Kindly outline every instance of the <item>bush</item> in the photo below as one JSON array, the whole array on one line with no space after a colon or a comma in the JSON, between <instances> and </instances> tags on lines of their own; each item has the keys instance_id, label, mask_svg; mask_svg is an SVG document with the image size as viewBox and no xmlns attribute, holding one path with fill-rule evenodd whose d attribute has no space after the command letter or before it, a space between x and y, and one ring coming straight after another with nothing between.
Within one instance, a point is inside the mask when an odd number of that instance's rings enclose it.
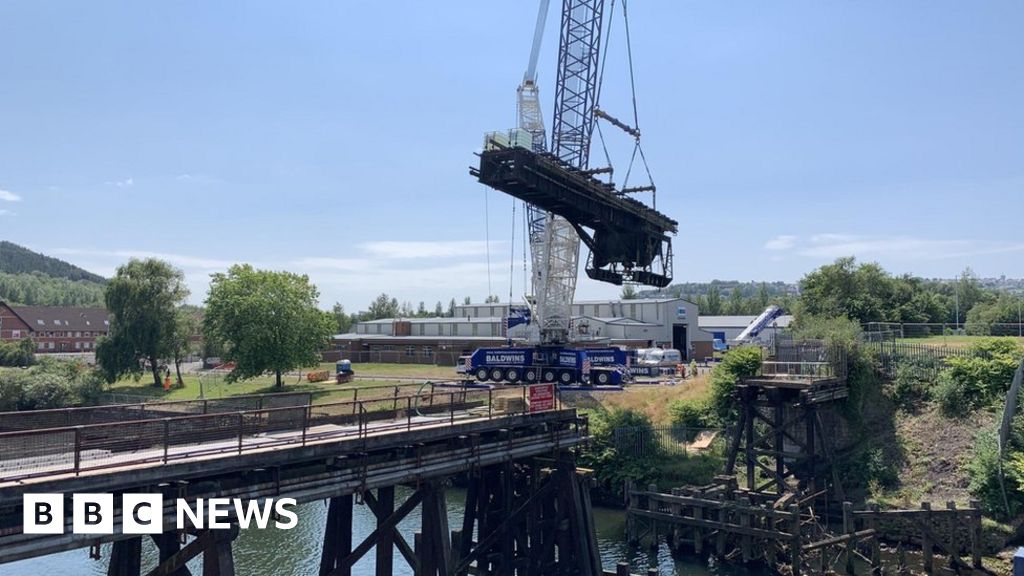
<instances>
[{"instance_id":1,"label":"bush","mask_svg":"<svg viewBox=\"0 0 1024 576\"><path fill-rule=\"evenodd\" d=\"M103 379L99 373L78 362L70 362L45 358L38 365L26 370L0 370L0 411L58 408L76 405L97 403L103 390Z\"/></svg>"},{"instance_id":2,"label":"bush","mask_svg":"<svg viewBox=\"0 0 1024 576\"><path fill-rule=\"evenodd\" d=\"M0 366L19 367L32 366L35 362L35 353L36 346L33 340L26 338L16 342L0 342Z\"/></svg>"},{"instance_id":3,"label":"bush","mask_svg":"<svg viewBox=\"0 0 1024 576\"><path fill-rule=\"evenodd\" d=\"M932 383L930 377L937 372L937 362L933 357L921 356L919 357L907 357L900 360L892 386L891 393L894 403L903 410L911 410L931 398Z\"/></svg>"},{"instance_id":4,"label":"bush","mask_svg":"<svg viewBox=\"0 0 1024 576\"><path fill-rule=\"evenodd\" d=\"M1004 484L1001 484L999 475L1000 461L996 435L991 433L986 433L979 436L976 440L972 456L966 467L970 478L969 490L980 502L986 513L993 517L1005 519L1014 517L1024 509L1024 453L1012 449L1003 463ZM1006 498L1004 502L1004 487ZM1009 514L1006 513L1009 505Z\"/></svg>"},{"instance_id":5,"label":"bush","mask_svg":"<svg viewBox=\"0 0 1024 576\"><path fill-rule=\"evenodd\" d=\"M1014 339L1004 338L986 338L970 346L971 356L946 358L946 367L940 375L935 395L945 415L964 417L977 408L989 405L995 401L1000 400L1007 391L1024 352Z\"/></svg>"},{"instance_id":6,"label":"bush","mask_svg":"<svg viewBox=\"0 0 1024 576\"><path fill-rule=\"evenodd\" d=\"M616 504L622 503L622 489L627 480L639 487L653 482L659 477L656 470L663 455L660 445L649 442L642 455L620 448L636 444L631 438L617 444L615 435L617 430L623 430L635 437L649 439L654 437L652 423L645 414L631 410L614 409L608 411L602 410L589 412L590 440L580 453L580 462L583 466L594 470L596 479L595 498L603 503Z\"/></svg>"},{"instance_id":7,"label":"bush","mask_svg":"<svg viewBox=\"0 0 1024 576\"><path fill-rule=\"evenodd\" d=\"M711 427L711 423L715 417L711 410L710 406L706 400L688 399L679 399L672 401L668 408L671 419L671 426L674 428L683 428L694 429L689 439L696 433L695 429Z\"/></svg>"},{"instance_id":8,"label":"bush","mask_svg":"<svg viewBox=\"0 0 1024 576\"><path fill-rule=\"evenodd\" d=\"M728 351L724 356L722 362L713 369L711 376L711 414L716 424L723 425L733 422L737 419L736 404L734 396L735 388L742 378L756 375L760 367L762 359L760 348L753 346L744 346Z\"/></svg>"}]
</instances>

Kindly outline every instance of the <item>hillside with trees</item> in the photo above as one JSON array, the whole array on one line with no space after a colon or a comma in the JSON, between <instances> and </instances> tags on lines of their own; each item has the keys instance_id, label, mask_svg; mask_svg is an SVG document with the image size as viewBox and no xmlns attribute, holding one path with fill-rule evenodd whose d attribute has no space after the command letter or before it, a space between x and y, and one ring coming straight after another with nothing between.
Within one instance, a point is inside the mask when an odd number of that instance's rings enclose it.
<instances>
[{"instance_id":1,"label":"hillside with trees","mask_svg":"<svg viewBox=\"0 0 1024 576\"><path fill-rule=\"evenodd\" d=\"M11 274L16 274L38 272L53 278L62 278L74 281L83 280L101 284L107 282L103 277L85 270L59 259L44 255L7 241L0 241L0 272Z\"/></svg>"},{"instance_id":2,"label":"hillside with trees","mask_svg":"<svg viewBox=\"0 0 1024 576\"><path fill-rule=\"evenodd\" d=\"M103 306L103 288L106 281L103 277L58 259L43 255L7 241L0 241L0 300L13 304L44 306L71 306L94 307Z\"/></svg>"}]
</instances>

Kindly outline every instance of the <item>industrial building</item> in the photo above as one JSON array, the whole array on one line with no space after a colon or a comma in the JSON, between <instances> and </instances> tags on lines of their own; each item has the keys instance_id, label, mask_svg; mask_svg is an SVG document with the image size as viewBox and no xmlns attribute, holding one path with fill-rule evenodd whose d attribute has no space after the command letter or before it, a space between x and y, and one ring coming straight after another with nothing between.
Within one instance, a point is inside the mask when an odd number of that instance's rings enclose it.
<instances>
[{"instance_id":1,"label":"industrial building","mask_svg":"<svg viewBox=\"0 0 1024 576\"><path fill-rule=\"evenodd\" d=\"M329 360L342 356L358 362L404 362L455 363L459 356L479 347L504 345L509 341L526 338L526 326L516 326L509 330L505 329L505 320L509 313L509 304L473 304L457 306L454 317L436 318L383 319L357 323L352 333L336 335L333 339L333 351L324 356ZM712 335L697 328L698 309L694 303L678 298L654 299L583 301L574 302L572 330L575 341L583 346L621 345L634 348L657 346L679 349L687 359L702 359L713 355Z\"/></svg>"}]
</instances>

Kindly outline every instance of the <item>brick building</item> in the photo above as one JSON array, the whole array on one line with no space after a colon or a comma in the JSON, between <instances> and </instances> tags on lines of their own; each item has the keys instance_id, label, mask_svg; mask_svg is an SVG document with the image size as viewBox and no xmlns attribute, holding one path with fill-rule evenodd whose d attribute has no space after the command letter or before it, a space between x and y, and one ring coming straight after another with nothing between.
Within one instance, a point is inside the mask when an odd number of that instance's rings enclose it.
<instances>
[{"instance_id":1,"label":"brick building","mask_svg":"<svg viewBox=\"0 0 1024 576\"><path fill-rule=\"evenodd\" d=\"M0 301L0 341L16 341L30 337L36 344L38 353L91 353L95 351L96 340L101 336L106 335L109 329L108 310L101 308L80 308L12 306Z\"/></svg>"}]
</instances>

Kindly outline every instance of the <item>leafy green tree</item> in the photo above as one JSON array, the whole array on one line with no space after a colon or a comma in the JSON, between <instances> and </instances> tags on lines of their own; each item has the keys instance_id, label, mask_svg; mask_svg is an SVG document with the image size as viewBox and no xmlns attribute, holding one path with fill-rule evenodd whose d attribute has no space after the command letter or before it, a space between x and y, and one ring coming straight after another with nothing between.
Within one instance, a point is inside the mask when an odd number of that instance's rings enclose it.
<instances>
[{"instance_id":1,"label":"leafy green tree","mask_svg":"<svg viewBox=\"0 0 1024 576\"><path fill-rule=\"evenodd\" d=\"M175 330L172 340L172 354L178 386L184 385L180 367L186 356L192 353L194 348L193 338L199 334L200 320L198 307L184 305L176 311Z\"/></svg>"},{"instance_id":2,"label":"leafy green tree","mask_svg":"<svg viewBox=\"0 0 1024 576\"><path fill-rule=\"evenodd\" d=\"M228 376L229 381L253 377L270 371L275 374L277 387L283 387L282 374L290 370L316 364L320 358L319 353L327 343L335 324L335 318L317 308L318 290L304 274L258 270L247 264L232 266L226 274L213 274L206 303L205 328L225 343L225 360L235 362L236 366Z\"/></svg>"},{"instance_id":3,"label":"leafy green tree","mask_svg":"<svg viewBox=\"0 0 1024 576\"><path fill-rule=\"evenodd\" d=\"M29 338L24 338L17 342L0 342L0 366L22 367L34 365L36 345L34 341Z\"/></svg>"},{"instance_id":4,"label":"leafy green tree","mask_svg":"<svg viewBox=\"0 0 1024 576\"><path fill-rule=\"evenodd\" d=\"M737 285L731 291L726 307L727 313L733 315L742 315L746 313L747 309L746 302L743 296L741 288Z\"/></svg>"},{"instance_id":5,"label":"leafy green tree","mask_svg":"<svg viewBox=\"0 0 1024 576\"><path fill-rule=\"evenodd\" d=\"M632 284L625 284L622 289L620 296L622 300L632 300L637 298L638 296L637 292L635 288Z\"/></svg>"},{"instance_id":6,"label":"leafy green tree","mask_svg":"<svg viewBox=\"0 0 1024 576\"><path fill-rule=\"evenodd\" d=\"M444 316L444 309L443 305L441 301L437 301L434 310L434 317L440 317Z\"/></svg>"},{"instance_id":7,"label":"leafy green tree","mask_svg":"<svg viewBox=\"0 0 1024 576\"><path fill-rule=\"evenodd\" d=\"M143 360L151 373L155 387L161 385L160 360L169 358L174 354L177 328L177 310L189 293L181 271L158 259L132 260L118 268L115 277L106 285L105 300L111 319L108 337L100 339L97 344L96 356L109 383L126 374L141 376L144 370Z\"/></svg>"},{"instance_id":8,"label":"leafy green tree","mask_svg":"<svg viewBox=\"0 0 1024 576\"><path fill-rule=\"evenodd\" d=\"M420 301L416 312L416 316L421 318L429 316L428 315L427 309L424 301Z\"/></svg>"},{"instance_id":9,"label":"leafy green tree","mask_svg":"<svg viewBox=\"0 0 1024 576\"><path fill-rule=\"evenodd\" d=\"M714 284L710 284L705 298L706 314L712 316L721 315L723 311L720 289Z\"/></svg>"},{"instance_id":10,"label":"leafy green tree","mask_svg":"<svg viewBox=\"0 0 1024 576\"><path fill-rule=\"evenodd\" d=\"M465 296L463 300L463 305L470 305L471 303L471 297L469 296Z\"/></svg>"},{"instance_id":11,"label":"leafy green tree","mask_svg":"<svg viewBox=\"0 0 1024 576\"><path fill-rule=\"evenodd\" d=\"M373 320L391 318L399 316L400 306L396 298L389 297L386 293L382 293L372 302L366 315L366 320Z\"/></svg>"},{"instance_id":12,"label":"leafy green tree","mask_svg":"<svg viewBox=\"0 0 1024 576\"><path fill-rule=\"evenodd\" d=\"M456 306L456 302L455 298L452 298L449 304L447 315L449 317L454 317L455 315Z\"/></svg>"},{"instance_id":13,"label":"leafy green tree","mask_svg":"<svg viewBox=\"0 0 1024 576\"><path fill-rule=\"evenodd\" d=\"M956 317L955 322L962 323L967 319L968 312L977 304L986 300L986 294L982 287L980 282L970 267L967 267L958 277L954 285L954 316L960 315Z\"/></svg>"},{"instance_id":14,"label":"leafy green tree","mask_svg":"<svg viewBox=\"0 0 1024 576\"><path fill-rule=\"evenodd\" d=\"M771 304L772 300L771 295L765 282L761 282L758 288L756 299L756 303L757 313L759 313L767 308Z\"/></svg>"},{"instance_id":15,"label":"leafy green tree","mask_svg":"<svg viewBox=\"0 0 1024 576\"><path fill-rule=\"evenodd\" d=\"M344 334L350 332L353 322L352 316L346 313L344 306L339 302L335 302L331 310L331 314L335 321L336 330L340 334Z\"/></svg>"}]
</instances>

